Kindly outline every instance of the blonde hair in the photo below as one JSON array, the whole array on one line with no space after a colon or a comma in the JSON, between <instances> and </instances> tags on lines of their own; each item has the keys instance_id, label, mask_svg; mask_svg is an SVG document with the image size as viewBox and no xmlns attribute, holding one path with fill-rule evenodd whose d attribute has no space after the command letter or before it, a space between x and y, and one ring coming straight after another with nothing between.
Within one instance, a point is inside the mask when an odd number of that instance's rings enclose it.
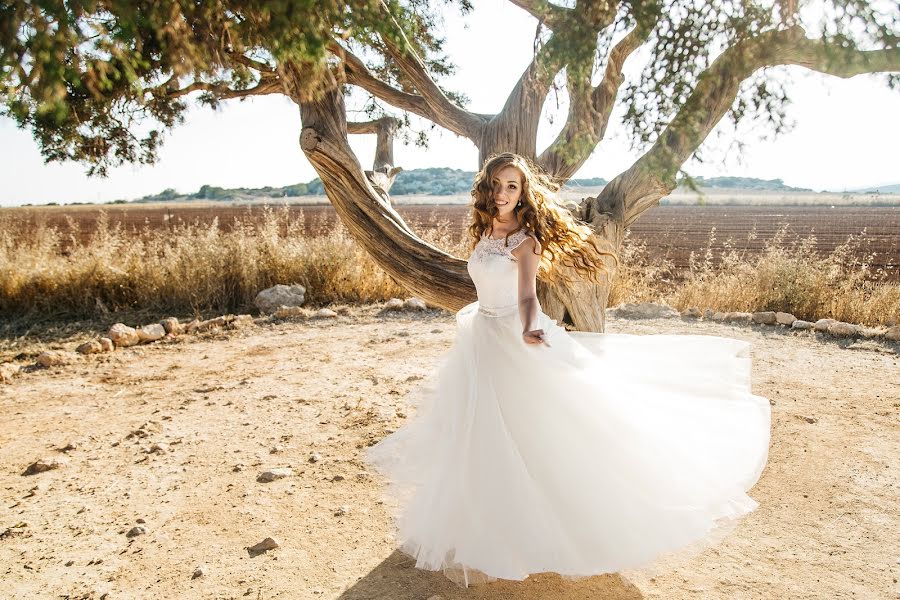
<instances>
[{"instance_id":1,"label":"blonde hair","mask_svg":"<svg viewBox=\"0 0 900 600\"><path fill-rule=\"evenodd\" d=\"M500 170L508 166L516 168L522 175L522 182L520 199L521 205L514 208L514 215L518 225L509 235L523 228L538 240L541 250L541 258L537 278L547 281L571 281L570 277L561 274L553 265L558 262L599 283L601 274L609 274L603 260L604 256L612 257L618 266L619 261L615 251L600 248L590 226L574 217L559 196L560 185L533 163L520 155L512 153L500 153L489 156L481 170L476 174L472 190L472 222L468 228L474 248L485 232L493 229L493 218L499 213L494 201L495 186L492 180Z\"/></svg>"}]
</instances>

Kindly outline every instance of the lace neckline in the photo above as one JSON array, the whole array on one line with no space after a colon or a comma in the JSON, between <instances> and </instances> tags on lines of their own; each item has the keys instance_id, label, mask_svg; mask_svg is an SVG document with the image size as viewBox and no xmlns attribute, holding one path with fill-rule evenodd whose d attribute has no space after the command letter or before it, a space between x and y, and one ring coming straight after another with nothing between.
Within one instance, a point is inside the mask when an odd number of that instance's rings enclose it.
<instances>
[{"instance_id":1,"label":"lace neckline","mask_svg":"<svg viewBox=\"0 0 900 600\"><path fill-rule=\"evenodd\" d=\"M482 235L482 239L491 242L502 242L506 240L507 236L505 235L499 238L494 238L490 236L486 231ZM516 238L526 234L526 230L523 226L523 228L509 234L508 233L508 238L511 242Z\"/></svg>"}]
</instances>

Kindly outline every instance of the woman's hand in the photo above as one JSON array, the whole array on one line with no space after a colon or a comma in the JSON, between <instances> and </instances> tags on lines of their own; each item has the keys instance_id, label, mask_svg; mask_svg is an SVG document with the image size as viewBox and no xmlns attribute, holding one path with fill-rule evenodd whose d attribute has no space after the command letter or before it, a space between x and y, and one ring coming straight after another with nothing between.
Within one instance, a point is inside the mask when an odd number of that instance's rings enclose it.
<instances>
[{"instance_id":1,"label":"woman's hand","mask_svg":"<svg viewBox=\"0 0 900 600\"><path fill-rule=\"evenodd\" d=\"M542 343L550 347L550 344L546 341L545 336L543 329L538 329L529 331L523 333L523 338L526 344L540 344Z\"/></svg>"}]
</instances>

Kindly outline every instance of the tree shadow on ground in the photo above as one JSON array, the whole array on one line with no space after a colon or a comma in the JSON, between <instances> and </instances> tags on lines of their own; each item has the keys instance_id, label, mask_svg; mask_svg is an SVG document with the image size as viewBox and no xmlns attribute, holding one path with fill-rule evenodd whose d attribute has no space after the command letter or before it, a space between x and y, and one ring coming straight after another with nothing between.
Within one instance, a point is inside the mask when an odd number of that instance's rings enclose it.
<instances>
[{"instance_id":1,"label":"tree shadow on ground","mask_svg":"<svg viewBox=\"0 0 900 600\"><path fill-rule=\"evenodd\" d=\"M500 580L463 588L456 585L439 571L430 571L414 568L415 561L396 549L392 554L339 596L337 600L425 600L437 594L442 600L467 599L514 600L595 600L600 597L606 600L638 600L644 598L640 590L625 578L617 574L606 574L569 581L554 573L543 573L531 575L523 581Z\"/></svg>"}]
</instances>

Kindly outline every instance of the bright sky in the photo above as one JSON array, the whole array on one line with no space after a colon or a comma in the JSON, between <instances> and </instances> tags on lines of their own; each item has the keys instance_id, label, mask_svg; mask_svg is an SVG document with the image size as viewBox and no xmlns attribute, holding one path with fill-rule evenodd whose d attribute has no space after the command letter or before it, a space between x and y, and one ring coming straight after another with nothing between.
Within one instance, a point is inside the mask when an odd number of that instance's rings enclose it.
<instances>
[{"instance_id":1,"label":"bright sky","mask_svg":"<svg viewBox=\"0 0 900 600\"><path fill-rule=\"evenodd\" d=\"M0 205L75 201L102 202L135 198L173 188L183 193L194 193L204 184L226 187L282 186L311 180L317 176L299 148L300 120L298 108L280 95L225 102L221 111L195 106L186 114L186 123L166 134L158 163L153 166L127 166L112 170L108 179L87 178L84 167L76 164L45 164L29 132L17 129L11 120L0 118L0 171L3 183L0 193ZM791 80L788 89L793 102L787 113L797 127L774 140L758 141L750 127L741 127L748 145L742 157L731 147L734 137L724 120L719 124L724 136L713 134L701 148L708 162L689 161L684 167L694 176L731 175L785 180L785 184L817 190L845 190L900 182L896 145L900 137L900 95L869 74L846 80L813 73L798 67L781 67L774 72ZM469 110L482 113L499 112L508 94L531 58L535 20L505 0L480 0L465 19L451 13L446 24L447 51L459 69L444 85L469 95ZM429 150L395 143L395 161L404 168L444 167L477 170L477 152L474 144L439 128L433 131ZM622 127L617 124L621 106L614 113L605 139L575 177L615 177L640 155L630 150ZM539 150L551 142L562 126L567 106L562 92L559 107L553 93L544 107L546 117L554 114L553 124L543 118L538 141ZM374 155L375 135L351 136L351 143L363 166L370 166ZM486 61L485 48L499 46L506 52L502 62ZM625 69L640 67L640 57L633 56ZM350 115L351 120L365 117Z\"/></svg>"}]
</instances>

